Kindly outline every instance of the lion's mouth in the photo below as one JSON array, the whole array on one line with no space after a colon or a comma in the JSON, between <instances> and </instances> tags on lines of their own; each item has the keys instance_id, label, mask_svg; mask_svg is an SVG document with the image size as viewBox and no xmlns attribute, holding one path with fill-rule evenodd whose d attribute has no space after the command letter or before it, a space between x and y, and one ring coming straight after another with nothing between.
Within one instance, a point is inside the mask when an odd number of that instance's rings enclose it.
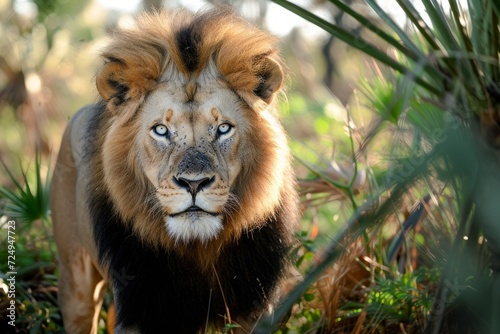
<instances>
[{"instance_id":1,"label":"lion's mouth","mask_svg":"<svg viewBox=\"0 0 500 334\"><path fill-rule=\"evenodd\" d=\"M168 216L173 217L174 217L185 214L194 213L205 213L213 216L217 216L220 214L218 213L206 211L199 207L195 205L193 205L191 206L185 210L177 213L171 214Z\"/></svg>"}]
</instances>

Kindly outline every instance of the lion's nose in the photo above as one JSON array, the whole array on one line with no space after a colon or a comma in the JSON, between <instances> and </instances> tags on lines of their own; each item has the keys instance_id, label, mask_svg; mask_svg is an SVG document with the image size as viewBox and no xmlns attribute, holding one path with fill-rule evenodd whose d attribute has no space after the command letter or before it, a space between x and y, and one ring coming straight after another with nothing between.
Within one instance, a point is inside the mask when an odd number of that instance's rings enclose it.
<instances>
[{"instance_id":1,"label":"lion's nose","mask_svg":"<svg viewBox=\"0 0 500 334\"><path fill-rule=\"evenodd\" d=\"M194 197L195 197L197 193L209 187L213 184L215 180L215 176L211 176L213 177L206 177L199 179L195 180L191 180L183 177L176 178L178 177L173 177L173 182L178 186L186 190Z\"/></svg>"}]
</instances>

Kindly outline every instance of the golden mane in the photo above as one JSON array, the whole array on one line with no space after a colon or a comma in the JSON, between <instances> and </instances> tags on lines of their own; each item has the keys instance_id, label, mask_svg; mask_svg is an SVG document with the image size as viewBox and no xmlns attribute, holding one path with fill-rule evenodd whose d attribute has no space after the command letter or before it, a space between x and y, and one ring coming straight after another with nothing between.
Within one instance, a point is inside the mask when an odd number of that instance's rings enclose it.
<instances>
[{"instance_id":1,"label":"golden mane","mask_svg":"<svg viewBox=\"0 0 500 334\"><path fill-rule=\"evenodd\" d=\"M106 62L97 74L97 87L106 104L107 111L97 146L102 146L102 154L94 159L92 170L94 180L93 187L102 189L105 184L117 210L125 222L131 223L134 230L146 241L157 247L173 248L208 266L211 255L215 258L222 243L237 239L244 232L258 227L273 216L282 204L289 202L295 210L294 182L293 173L290 169L289 156L286 137L279 123L274 117L273 98L282 86L283 78L281 60L277 52L277 39L235 16L231 10L219 8L196 15L184 11L168 12L164 11L145 14L138 17L134 28L115 31L111 41L102 54ZM224 82L246 102L243 112L252 130L241 149L245 151L245 165L234 186L237 205L226 217L227 224L216 242L205 245L191 245L187 247L177 244L165 234L161 213L151 200L152 190L138 162L137 149L134 145L140 124L136 124L134 116L147 94L160 84L165 69L173 63L179 74L188 78L195 78L212 60L215 64ZM262 126L264 120L273 127Z\"/></svg>"},{"instance_id":2,"label":"golden mane","mask_svg":"<svg viewBox=\"0 0 500 334\"><path fill-rule=\"evenodd\" d=\"M136 19L135 26L129 29L120 29L115 31L110 42L101 55L108 61L97 76L97 87L106 101L117 97L116 103L128 99L136 99L148 92L158 83L165 68L171 61L183 75L196 77L208 64L211 58L225 80L231 88L238 92L253 109L264 109L272 101L275 92L281 88L283 78L281 73L282 61L277 52L278 39L250 24L234 14L230 7L216 7L215 9L196 14L182 10L172 12L164 11L156 11L142 14ZM123 92L123 84L127 82L128 90ZM255 94L262 100L256 99Z\"/></svg>"}]
</instances>

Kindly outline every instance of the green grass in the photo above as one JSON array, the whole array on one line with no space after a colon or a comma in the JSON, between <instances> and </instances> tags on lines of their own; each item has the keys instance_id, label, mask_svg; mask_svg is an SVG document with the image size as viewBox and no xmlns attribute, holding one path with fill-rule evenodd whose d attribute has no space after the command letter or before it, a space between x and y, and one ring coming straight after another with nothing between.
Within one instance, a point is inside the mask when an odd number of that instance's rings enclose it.
<instances>
[{"instance_id":1,"label":"green grass","mask_svg":"<svg viewBox=\"0 0 500 334\"><path fill-rule=\"evenodd\" d=\"M49 208L49 192L50 186L49 167L42 164L41 159L37 154L34 167L23 170L20 182L3 164L4 170L11 180L12 188L0 186L0 231L7 231L9 225L16 228L8 230L15 233L12 238L7 238L7 233L3 233L0 242L0 258L4 260L0 261L0 283L4 289L0 289L1 300L9 300L5 292L5 287L11 277L15 276L16 326L17 333L46 333L63 332L62 321L57 301L57 275L55 249L51 228ZM2 322L3 330L7 332L13 331L6 322ZM15 268L10 267L8 259L15 263ZM12 276L9 272L16 272Z\"/></svg>"}]
</instances>

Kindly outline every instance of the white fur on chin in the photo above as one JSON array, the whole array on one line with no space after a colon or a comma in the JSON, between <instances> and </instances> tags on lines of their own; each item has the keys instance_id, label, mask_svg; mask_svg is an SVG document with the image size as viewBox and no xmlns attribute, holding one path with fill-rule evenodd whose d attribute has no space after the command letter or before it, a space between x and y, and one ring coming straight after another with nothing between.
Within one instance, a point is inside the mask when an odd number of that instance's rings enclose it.
<instances>
[{"instance_id":1,"label":"white fur on chin","mask_svg":"<svg viewBox=\"0 0 500 334\"><path fill-rule=\"evenodd\" d=\"M181 241L186 242L198 240L205 243L216 237L223 228L220 217L214 216L208 214L195 212L191 213L190 212L173 217L169 216L165 218L165 224L167 231L175 240L177 242Z\"/></svg>"}]
</instances>

